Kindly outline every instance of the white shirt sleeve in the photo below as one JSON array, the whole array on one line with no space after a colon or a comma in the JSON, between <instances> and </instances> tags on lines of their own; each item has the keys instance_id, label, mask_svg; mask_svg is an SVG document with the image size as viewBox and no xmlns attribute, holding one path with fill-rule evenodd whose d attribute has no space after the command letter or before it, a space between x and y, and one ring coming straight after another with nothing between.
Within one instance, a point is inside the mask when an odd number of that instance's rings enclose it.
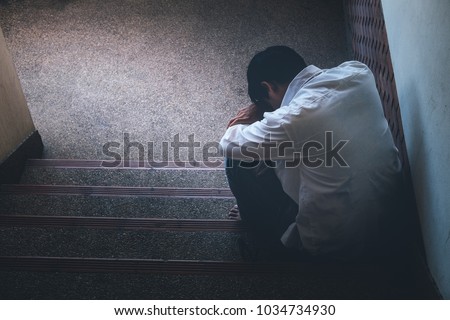
<instances>
[{"instance_id":1,"label":"white shirt sleeve","mask_svg":"<svg viewBox=\"0 0 450 320\"><path fill-rule=\"evenodd\" d=\"M220 144L223 155L229 158L237 160L244 160L251 161L292 159L293 150L293 146L283 126L283 116L285 112L278 109L277 111L264 114L264 119L249 125L236 125L228 128L221 140Z\"/></svg>"}]
</instances>

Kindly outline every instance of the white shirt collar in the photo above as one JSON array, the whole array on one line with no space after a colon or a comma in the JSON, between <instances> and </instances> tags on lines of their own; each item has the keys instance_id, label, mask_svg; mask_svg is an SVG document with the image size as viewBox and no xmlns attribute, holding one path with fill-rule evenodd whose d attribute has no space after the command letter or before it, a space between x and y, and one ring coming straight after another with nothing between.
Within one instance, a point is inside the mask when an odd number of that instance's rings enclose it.
<instances>
[{"instance_id":1,"label":"white shirt collar","mask_svg":"<svg viewBox=\"0 0 450 320\"><path fill-rule=\"evenodd\" d=\"M310 65L305 68L293 79L289 85L282 102L281 105L282 106L290 105L289 104L292 100L296 94L305 84L318 75L323 72L323 70L313 65Z\"/></svg>"}]
</instances>

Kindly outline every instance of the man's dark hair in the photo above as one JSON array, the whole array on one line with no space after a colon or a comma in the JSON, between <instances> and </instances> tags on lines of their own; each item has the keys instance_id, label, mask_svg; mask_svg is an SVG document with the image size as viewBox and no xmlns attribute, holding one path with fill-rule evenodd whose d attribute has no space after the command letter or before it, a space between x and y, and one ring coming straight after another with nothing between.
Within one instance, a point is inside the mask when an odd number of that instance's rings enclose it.
<instances>
[{"instance_id":1,"label":"man's dark hair","mask_svg":"<svg viewBox=\"0 0 450 320\"><path fill-rule=\"evenodd\" d=\"M252 102L256 104L262 100L268 97L268 92L266 88L261 85L261 82L266 81L275 85L290 83L300 71L306 67L304 60L299 54L292 49L286 46L272 46L256 54L252 59L247 70L248 93Z\"/></svg>"}]
</instances>

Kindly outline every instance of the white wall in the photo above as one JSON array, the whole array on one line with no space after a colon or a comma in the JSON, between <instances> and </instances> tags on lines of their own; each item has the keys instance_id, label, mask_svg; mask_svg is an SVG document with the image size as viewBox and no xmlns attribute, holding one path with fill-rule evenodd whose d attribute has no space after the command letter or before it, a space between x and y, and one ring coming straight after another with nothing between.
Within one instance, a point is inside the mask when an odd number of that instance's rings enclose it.
<instances>
[{"instance_id":1,"label":"white wall","mask_svg":"<svg viewBox=\"0 0 450 320\"><path fill-rule=\"evenodd\" d=\"M27 138L32 134L35 129L28 108L12 59L6 46L2 31L0 29L0 163L4 160Z\"/></svg>"},{"instance_id":2,"label":"white wall","mask_svg":"<svg viewBox=\"0 0 450 320\"><path fill-rule=\"evenodd\" d=\"M382 0L388 36L400 104L406 142L425 246L429 268L444 298L450 299L450 32L450 0Z\"/></svg>"}]
</instances>

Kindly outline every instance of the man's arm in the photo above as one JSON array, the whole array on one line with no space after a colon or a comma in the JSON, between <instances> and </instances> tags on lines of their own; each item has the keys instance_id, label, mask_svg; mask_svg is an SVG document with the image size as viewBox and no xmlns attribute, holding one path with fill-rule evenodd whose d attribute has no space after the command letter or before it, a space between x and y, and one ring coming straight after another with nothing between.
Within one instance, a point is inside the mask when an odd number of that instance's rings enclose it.
<instances>
[{"instance_id":1,"label":"man's arm","mask_svg":"<svg viewBox=\"0 0 450 320\"><path fill-rule=\"evenodd\" d=\"M283 112L279 110L267 113L262 117L263 112L259 111L253 104L239 112L237 116L230 121L228 128L220 143L223 155L231 159L248 161L265 160L292 159L292 148L289 149L289 139L282 125ZM260 117L264 119L258 121Z\"/></svg>"},{"instance_id":2,"label":"man's arm","mask_svg":"<svg viewBox=\"0 0 450 320\"><path fill-rule=\"evenodd\" d=\"M248 125L261 120L263 119L263 115L266 110L263 106L258 106L254 103L238 111L238 114L229 121L227 128L239 124L246 124Z\"/></svg>"}]
</instances>

